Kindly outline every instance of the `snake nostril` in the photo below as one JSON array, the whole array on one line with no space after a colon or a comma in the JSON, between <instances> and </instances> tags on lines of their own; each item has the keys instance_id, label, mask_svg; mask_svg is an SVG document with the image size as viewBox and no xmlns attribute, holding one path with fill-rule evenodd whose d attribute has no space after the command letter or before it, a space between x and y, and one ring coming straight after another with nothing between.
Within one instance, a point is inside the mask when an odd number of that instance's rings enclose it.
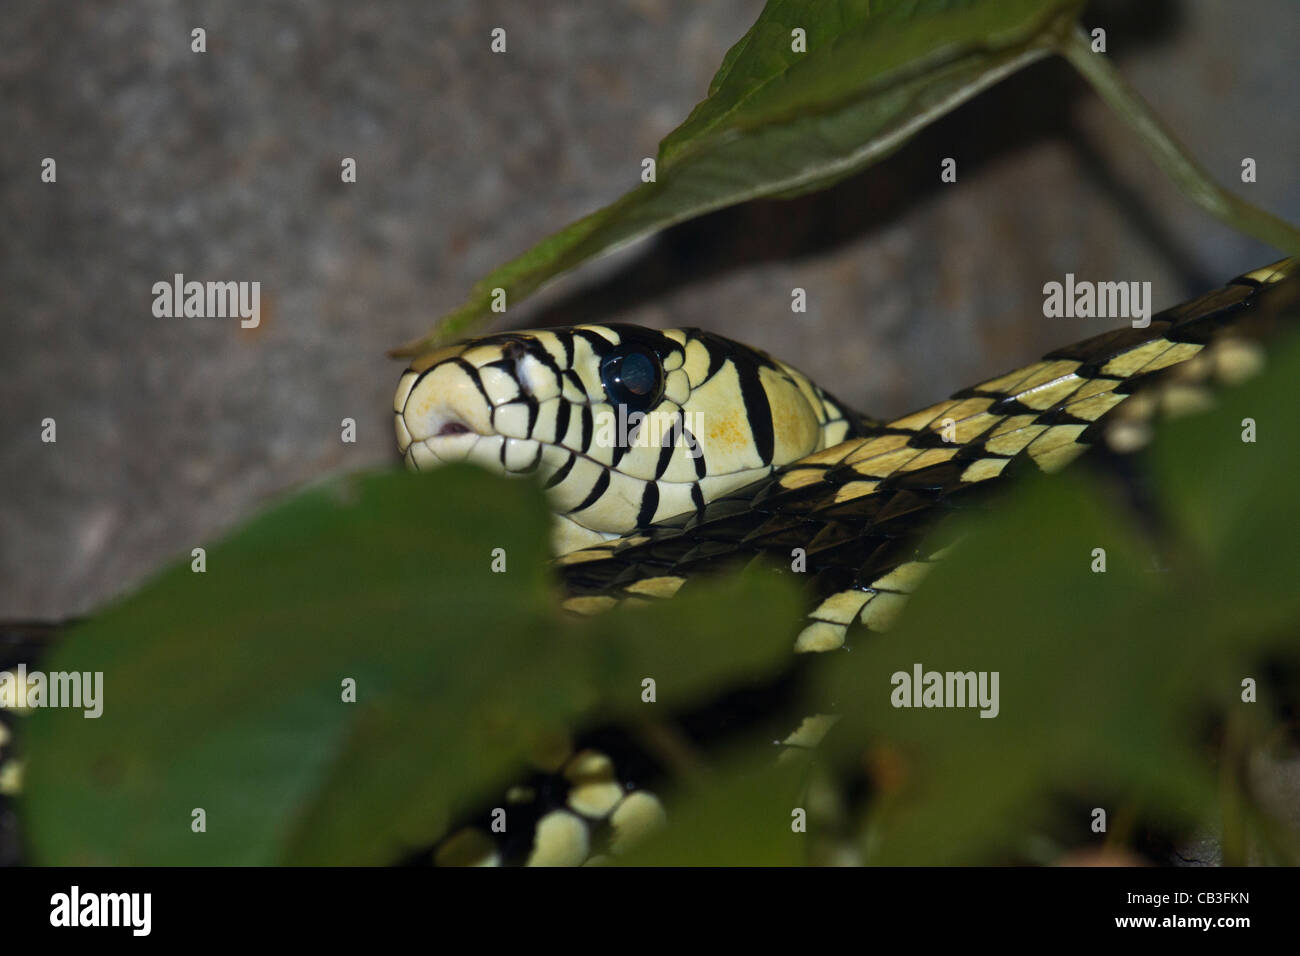
<instances>
[{"instance_id":1,"label":"snake nostril","mask_svg":"<svg viewBox=\"0 0 1300 956\"><path fill-rule=\"evenodd\" d=\"M438 431L436 437L443 437L467 434L472 430L469 427L459 422L451 421L442 425Z\"/></svg>"}]
</instances>

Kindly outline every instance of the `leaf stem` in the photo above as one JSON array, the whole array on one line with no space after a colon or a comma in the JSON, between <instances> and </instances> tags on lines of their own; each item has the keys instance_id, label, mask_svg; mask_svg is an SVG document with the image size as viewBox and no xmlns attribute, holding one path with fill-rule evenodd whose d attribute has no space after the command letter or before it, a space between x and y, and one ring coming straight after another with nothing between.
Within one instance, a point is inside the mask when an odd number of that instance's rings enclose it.
<instances>
[{"instance_id":1,"label":"leaf stem","mask_svg":"<svg viewBox=\"0 0 1300 956\"><path fill-rule=\"evenodd\" d=\"M1109 62L1106 55L1092 52L1089 37L1077 26L1062 41L1060 52L1084 76L1106 103L1120 115L1136 133L1163 171L1188 198L1231 227L1276 247L1289 255L1300 255L1300 229L1229 192L1217 184L1163 125L1138 93Z\"/></svg>"}]
</instances>

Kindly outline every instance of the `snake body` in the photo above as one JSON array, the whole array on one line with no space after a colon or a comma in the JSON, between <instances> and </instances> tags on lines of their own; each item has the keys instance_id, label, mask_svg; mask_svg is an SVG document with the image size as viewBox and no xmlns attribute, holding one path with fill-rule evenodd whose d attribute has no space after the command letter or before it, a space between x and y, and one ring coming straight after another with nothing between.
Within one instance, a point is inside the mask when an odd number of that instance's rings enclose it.
<instances>
[{"instance_id":1,"label":"snake body","mask_svg":"<svg viewBox=\"0 0 1300 956\"><path fill-rule=\"evenodd\" d=\"M1203 406L1210 385L1240 381L1260 366L1259 327L1292 306L1297 260L1284 260L1158 315L1145 328L1122 328L1052 352L1041 360L958 392L945 401L887 423L856 414L785 364L741 344L694 330L653 331L627 326L594 326L505 334L471 341L416 360L402 378L394 404L399 444L413 468L464 458L507 473L539 471L552 489L557 521L557 564L569 611L592 615L623 601L672 597L694 580L759 559L790 567L792 552L801 555L815 601L793 646L796 653L825 653L889 627L927 572L948 548L941 529L949 513L983 501L1022 469L1056 472L1095 445L1123 454L1144 444L1151 419ZM626 735L607 735L552 754L506 801L517 819L508 835L492 833L484 818L468 819L434 850L439 863L581 863L619 850L665 816L659 800L643 783L663 774L654 757ZM598 440L587 421L593 412L616 410L628 395L609 368L628 353L643 356L653 373L631 404L651 417L700 421L703 454L685 461L683 444L637 450ZM787 746L814 746L828 723L814 716L778 737ZM548 402L571 403L560 426L546 409Z\"/></svg>"},{"instance_id":2,"label":"snake body","mask_svg":"<svg viewBox=\"0 0 1300 956\"><path fill-rule=\"evenodd\" d=\"M591 615L624 601L669 598L702 577L762 558L788 568L797 550L812 599L805 625L793 641L796 653L829 653L887 628L948 543L942 532L948 514L987 499L1021 469L1056 471L1096 445L1121 454L1143 445L1151 419L1202 405L1210 384L1242 380L1260 365L1264 328L1300 311L1300 260L1284 260L1156 316L1146 328L1124 328L1054 351L1044 359L958 392L945 401L887 423L857 414L793 368L752 348L697 329L653 331L619 324L505 333L450 346L415 360L401 377L393 406L398 444L409 466L418 470L462 459L508 474L538 474L547 485L555 512L556 564L568 611ZM671 775L655 754L621 728L601 728L538 755L534 766L489 809L468 814L434 847L411 855L418 862L580 864L620 852L663 822L667 811L655 789ZM795 729L764 727L764 708L778 689L724 699L677 719L686 735L707 742L761 733L795 748L815 745L826 724L814 716ZM22 774L12 759L11 715L0 711L0 851L16 847L11 799ZM36 657L51 631L4 630L4 667ZM505 807L510 822L504 833L491 825L493 810Z\"/></svg>"}]
</instances>

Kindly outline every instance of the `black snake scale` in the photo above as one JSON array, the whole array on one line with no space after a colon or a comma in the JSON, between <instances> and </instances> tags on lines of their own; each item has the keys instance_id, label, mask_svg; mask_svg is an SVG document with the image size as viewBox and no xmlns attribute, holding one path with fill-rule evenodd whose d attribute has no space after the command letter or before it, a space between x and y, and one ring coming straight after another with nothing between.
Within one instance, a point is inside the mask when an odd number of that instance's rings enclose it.
<instances>
[{"instance_id":1,"label":"black snake scale","mask_svg":"<svg viewBox=\"0 0 1300 956\"><path fill-rule=\"evenodd\" d=\"M1054 351L1043 360L957 393L945 402L885 424L866 422L864 432L788 464L773 463L764 476L675 518L564 555L556 562L567 609L591 614L620 602L670 597L696 579L761 557L786 568L799 548L816 602L794 648L802 653L832 650L888 626L944 546L943 518L956 511L983 504L1021 469L1055 471L1097 444L1122 454L1143 445L1150 419L1203 404L1209 383L1238 381L1256 370L1263 356L1258 342L1280 316L1293 317L1298 310L1300 261L1287 259L1160 314L1145 328L1124 328ZM560 744L489 809L467 815L435 848L413 848L407 862L572 864L597 861L621 850L664 821L665 810L652 789L673 775L654 747L627 728L608 727ZM771 724L769 712L789 689L787 680L773 686L738 692L674 719L680 737L703 748L743 739L778 739L794 747L816 743L817 726L796 730ZM12 764L5 769L12 717L0 710L0 863L16 860L15 820L7 788L14 791ZM0 667L32 660L49 638L47 627L7 629ZM493 832L493 818L504 813L510 820L504 833Z\"/></svg>"}]
</instances>

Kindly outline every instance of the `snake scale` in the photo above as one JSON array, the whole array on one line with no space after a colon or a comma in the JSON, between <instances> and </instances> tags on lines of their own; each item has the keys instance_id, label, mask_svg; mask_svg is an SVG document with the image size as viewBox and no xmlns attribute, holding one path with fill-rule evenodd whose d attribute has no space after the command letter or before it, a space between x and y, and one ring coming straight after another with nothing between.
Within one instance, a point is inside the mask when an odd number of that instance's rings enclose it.
<instances>
[{"instance_id":1,"label":"snake scale","mask_svg":"<svg viewBox=\"0 0 1300 956\"><path fill-rule=\"evenodd\" d=\"M1127 327L1054 351L1041 361L979 384L919 412L884 424L858 415L785 364L743 345L701 331L599 326L500 334L453 346L414 361L399 385L394 408L399 445L412 468L465 459L505 473L540 471L552 493L560 574L571 612L594 614L623 601L666 598L713 572L762 558L788 568L793 549L802 549L815 602L793 646L801 654L833 651L890 626L945 544L934 534L946 515L986 499L1021 469L1056 471L1098 443L1117 454L1142 446L1152 417L1202 405L1210 383L1239 381L1260 365L1262 328L1292 303L1295 259L1239 277L1227 286L1158 315L1145 328ZM579 863L618 849L663 818L663 809L642 783L664 772L637 742L617 733L555 754L514 797L507 834L493 833L482 815L451 835L434 855L441 862ZM638 442L636 432L601 441L596 421L625 414L645 413L642 425L663 439ZM813 718L781 736L790 747L814 745L825 724ZM686 724L718 714L685 715Z\"/></svg>"},{"instance_id":2,"label":"snake scale","mask_svg":"<svg viewBox=\"0 0 1300 956\"><path fill-rule=\"evenodd\" d=\"M669 598L707 576L762 558L788 568L796 551L813 601L793 647L798 654L834 652L888 628L948 543L941 532L949 515L989 501L1021 470L1057 471L1093 447L1121 455L1144 445L1152 419L1201 405L1212 385L1240 381L1259 368L1266 334L1298 309L1300 260L1289 259L1247 274L1219 289L1158 314L1145 328L1126 327L1053 351L1040 361L957 392L947 400L887 423L859 415L796 370L750 347L696 329L654 330L620 324L502 333L450 346L416 359L401 377L393 405L397 442L409 467L420 470L463 459L506 474L539 474L554 508L556 565L567 610L592 615L622 602ZM602 727L543 754L507 793L460 820L436 846L412 851L409 863L579 865L618 853L664 823L668 813L658 791L671 773L655 755L622 729ZM739 695L677 717L684 734L706 746L725 738L766 733L763 697ZM11 763L0 777L0 848L14 845L11 798L19 778ZM0 667L34 656L46 635L9 630ZM813 747L825 725L813 719L776 731L785 746ZM504 806L510 822L504 833L491 826L493 812ZM0 760L11 740L10 718L0 725Z\"/></svg>"}]
</instances>

